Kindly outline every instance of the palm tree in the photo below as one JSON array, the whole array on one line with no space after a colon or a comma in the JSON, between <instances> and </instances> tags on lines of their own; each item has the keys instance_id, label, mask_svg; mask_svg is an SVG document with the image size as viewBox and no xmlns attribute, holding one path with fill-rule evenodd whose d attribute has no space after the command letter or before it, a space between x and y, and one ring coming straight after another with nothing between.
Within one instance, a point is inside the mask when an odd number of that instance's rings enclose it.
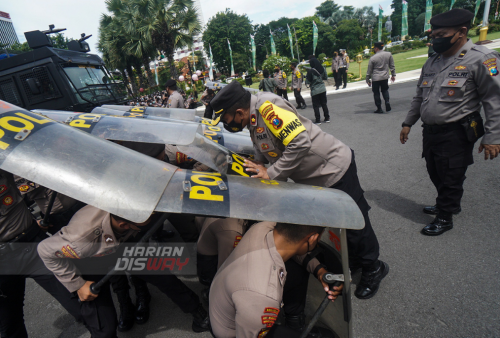
<instances>
[{"instance_id":1,"label":"palm tree","mask_svg":"<svg viewBox=\"0 0 500 338\"><path fill-rule=\"evenodd\" d=\"M137 15L141 17L141 27L138 29L144 39L151 39L151 43L168 58L172 77L177 78L177 71L174 64L174 55L175 49L193 45L193 35L199 34L201 30L201 25L198 19L198 15L193 0L132 0L136 4L135 8Z\"/></svg>"}]
</instances>

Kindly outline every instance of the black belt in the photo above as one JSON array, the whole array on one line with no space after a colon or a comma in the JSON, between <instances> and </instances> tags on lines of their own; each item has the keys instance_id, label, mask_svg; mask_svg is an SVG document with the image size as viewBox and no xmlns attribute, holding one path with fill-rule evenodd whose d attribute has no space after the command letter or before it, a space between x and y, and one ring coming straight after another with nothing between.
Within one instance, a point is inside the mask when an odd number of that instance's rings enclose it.
<instances>
[{"instance_id":1,"label":"black belt","mask_svg":"<svg viewBox=\"0 0 500 338\"><path fill-rule=\"evenodd\" d=\"M424 130L425 133L430 134L435 134L454 130L463 129L463 128L462 124L470 118L475 117L481 115L477 112L474 112L455 122L448 123L441 125L429 125L424 123L422 126Z\"/></svg>"},{"instance_id":2,"label":"black belt","mask_svg":"<svg viewBox=\"0 0 500 338\"><path fill-rule=\"evenodd\" d=\"M19 249L25 246L21 243L31 242L34 238L38 236L41 230L34 219L32 225L25 231L19 235L12 239L6 242L0 244L0 256Z\"/></svg>"}]
</instances>

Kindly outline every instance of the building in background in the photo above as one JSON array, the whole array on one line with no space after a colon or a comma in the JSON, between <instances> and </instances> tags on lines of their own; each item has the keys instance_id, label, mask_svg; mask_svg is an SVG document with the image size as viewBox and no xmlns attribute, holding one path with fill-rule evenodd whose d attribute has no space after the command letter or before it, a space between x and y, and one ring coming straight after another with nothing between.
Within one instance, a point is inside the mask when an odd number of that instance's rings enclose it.
<instances>
[{"instance_id":1,"label":"building in background","mask_svg":"<svg viewBox=\"0 0 500 338\"><path fill-rule=\"evenodd\" d=\"M194 51L202 51L204 60L199 60L199 64L196 65L196 69L201 69L205 68L201 66L201 63L206 64L207 55L204 50L203 45L202 34L193 37L194 43L192 48L185 47L180 49L177 49L174 53L174 61L180 61L184 58L188 56ZM200 22L203 28L205 26L205 22L203 14L200 0L195 0L195 6L198 11L198 17Z\"/></svg>"},{"instance_id":2,"label":"building in background","mask_svg":"<svg viewBox=\"0 0 500 338\"><path fill-rule=\"evenodd\" d=\"M11 19L9 13L4 12L0 11L0 44L7 45L4 47L10 48L13 43L19 43L19 41L16 33Z\"/></svg>"}]
</instances>

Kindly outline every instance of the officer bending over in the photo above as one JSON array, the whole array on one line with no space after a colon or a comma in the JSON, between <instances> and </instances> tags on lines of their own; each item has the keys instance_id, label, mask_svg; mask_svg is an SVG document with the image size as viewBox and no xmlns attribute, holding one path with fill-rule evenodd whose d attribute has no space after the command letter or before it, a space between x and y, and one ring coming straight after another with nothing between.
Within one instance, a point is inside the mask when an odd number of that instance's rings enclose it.
<instances>
[{"instance_id":1,"label":"officer bending over","mask_svg":"<svg viewBox=\"0 0 500 338\"><path fill-rule=\"evenodd\" d=\"M282 307L283 291L288 281L286 262L292 259L301 264L307 253L315 248L324 229L320 227L268 222L261 222L252 226L220 268L212 284L210 291L210 319L214 335L219 338L237 337L241 338L270 337L274 335L284 337L298 337L300 333L274 324ZM334 290L329 290L329 286L322 281L322 277L327 271L322 266L315 274L321 282L330 299L334 301L343 288L334 286ZM312 263L307 270L311 273L315 272Z\"/></svg>"}]
</instances>

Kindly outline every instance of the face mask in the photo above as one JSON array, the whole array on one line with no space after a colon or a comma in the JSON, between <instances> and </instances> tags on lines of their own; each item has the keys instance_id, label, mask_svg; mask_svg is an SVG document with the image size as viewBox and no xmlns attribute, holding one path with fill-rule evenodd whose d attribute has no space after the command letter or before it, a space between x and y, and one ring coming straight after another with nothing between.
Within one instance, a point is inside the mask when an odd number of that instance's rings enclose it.
<instances>
[{"instance_id":1,"label":"face mask","mask_svg":"<svg viewBox=\"0 0 500 338\"><path fill-rule=\"evenodd\" d=\"M242 123L236 123L234 117L233 120L229 123L224 123L224 128L228 131L232 133L241 132L243 129Z\"/></svg>"},{"instance_id":2,"label":"face mask","mask_svg":"<svg viewBox=\"0 0 500 338\"><path fill-rule=\"evenodd\" d=\"M455 43L451 43L451 41L455 35L458 31L452 35L452 36L440 38L436 38L432 39L432 46L435 52L438 53L443 53L447 51L451 48L452 48Z\"/></svg>"}]
</instances>

